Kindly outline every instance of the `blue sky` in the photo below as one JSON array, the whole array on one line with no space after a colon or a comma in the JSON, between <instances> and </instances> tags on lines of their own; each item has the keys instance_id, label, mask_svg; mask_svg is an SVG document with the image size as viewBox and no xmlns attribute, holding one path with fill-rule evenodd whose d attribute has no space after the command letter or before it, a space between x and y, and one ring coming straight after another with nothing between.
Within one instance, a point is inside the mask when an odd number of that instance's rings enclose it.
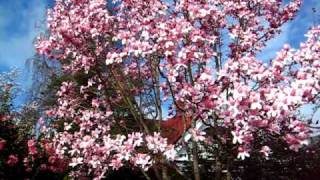
<instances>
[{"instance_id":1,"label":"blue sky","mask_svg":"<svg viewBox=\"0 0 320 180\"><path fill-rule=\"evenodd\" d=\"M26 60L34 55L35 51L34 52L33 42L34 38L41 32L43 31L46 25L45 20L46 10L52 2L52 0L49 4L49 0L0 0L0 72L9 71L13 68L17 68L20 73L19 77L18 82L21 85L22 89L27 89L28 85L31 81L31 75L27 74L27 70L25 64ZM19 103L24 99L20 97L17 101Z\"/></svg>"},{"instance_id":2,"label":"blue sky","mask_svg":"<svg viewBox=\"0 0 320 180\"><path fill-rule=\"evenodd\" d=\"M45 20L45 11L48 6L48 2L45 0L0 0L0 71L6 71L15 66L21 69L24 65L26 59L32 57L34 54L33 41L37 34L41 32L43 28Z\"/></svg>"},{"instance_id":3,"label":"blue sky","mask_svg":"<svg viewBox=\"0 0 320 180\"><path fill-rule=\"evenodd\" d=\"M296 18L292 21L286 24L282 27L282 33L276 38L269 41L266 48L263 52L263 54L260 54L259 57L260 58L264 60L267 60L275 56L277 51L282 48L285 43L291 44L290 45L295 48L298 48L300 43L304 41L306 39L304 35L308 30L309 28L315 24L319 24L320 20L320 0L304 0L301 8ZM311 12L314 7L317 11L317 15Z\"/></svg>"},{"instance_id":4,"label":"blue sky","mask_svg":"<svg viewBox=\"0 0 320 180\"><path fill-rule=\"evenodd\" d=\"M25 63L27 59L32 57L34 54L33 39L41 32L43 32L46 25L45 19L46 9L53 5L53 0L0 0L0 72L7 71L14 67L19 68L21 76L18 80L22 87L23 88L27 88L31 75L27 73ZM283 27L281 35L275 39L270 41L264 51L264 53L259 55L259 58L267 60L275 56L276 53L286 42L296 47L305 39L304 34L310 26L312 26L317 19L312 12L312 8L314 7L320 11L320 0L304 0L303 6L296 19ZM318 16L318 24L320 20Z\"/></svg>"}]
</instances>

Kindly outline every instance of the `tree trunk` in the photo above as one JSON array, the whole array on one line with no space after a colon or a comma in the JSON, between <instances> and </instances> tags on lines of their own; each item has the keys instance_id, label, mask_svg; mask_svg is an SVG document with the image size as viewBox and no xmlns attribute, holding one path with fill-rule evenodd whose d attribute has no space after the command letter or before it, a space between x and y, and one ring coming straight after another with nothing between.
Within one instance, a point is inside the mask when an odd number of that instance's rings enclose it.
<instances>
[{"instance_id":1,"label":"tree trunk","mask_svg":"<svg viewBox=\"0 0 320 180\"><path fill-rule=\"evenodd\" d=\"M193 166L194 176L195 180L199 180L201 179L200 176L199 164L198 159L198 153L197 144L193 139L192 145L193 145L192 149L193 161Z\"/></svg>"},{"instance_id":2,"label":"tree trunk","mask_svg":"<svg viewBox=\"0 0 320 180\"><path fill-rule=\"evenodd\" d=\"M157 167L153 166L153 168L155 175L158 180L162 180L161 177L161 176Z\"/></svg>"},{"instance_id":3,"label":"tree trunk","mask_svg":"<svg viewBox=\"0 0 320 180\"><path fill-rule=\"evenodd\" d=\"M164 161L164 157L162 157L162 179L165 180L170 180L169 176L168 175L168 171L165 160Z\"/></svg>"},{"instance_id":4,"label":"tree trunk","mask_svg":"<svg viewBox=\"0 0 320 180\"><path fill-rule=\"evenodd\" d=\"M215 174L214 178L215 176L214 180L221 180L222 176L221 177L222 174L221 173L222 167L220 166L222 166L220 161L218 157L217 158L215 166Z\"/></svg>"}]
</instances>

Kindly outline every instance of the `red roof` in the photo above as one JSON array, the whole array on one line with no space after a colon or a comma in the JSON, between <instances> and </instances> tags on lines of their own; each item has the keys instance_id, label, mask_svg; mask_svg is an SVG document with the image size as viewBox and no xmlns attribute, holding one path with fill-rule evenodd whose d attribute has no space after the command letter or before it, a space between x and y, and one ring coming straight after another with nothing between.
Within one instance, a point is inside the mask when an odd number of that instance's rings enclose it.
<instances>
[{"instance_id":1,"label":"red roof","mask_svg":"<svg viewBox=\"0 0 320 180\"><path fill-rule=\"evenodd\" d=\"M161 125L162 133L161 131L162 136L168 139L168 143L172 144L178 141L181 137L184 134L185 130L189 129L191 125L191 118L189 117L186 118L185 127L187 129L184 129L184 122L182 116L176 116L176 117L168 119L169 120L163 121L162 120Z\"/></svg>"}]
</instances>

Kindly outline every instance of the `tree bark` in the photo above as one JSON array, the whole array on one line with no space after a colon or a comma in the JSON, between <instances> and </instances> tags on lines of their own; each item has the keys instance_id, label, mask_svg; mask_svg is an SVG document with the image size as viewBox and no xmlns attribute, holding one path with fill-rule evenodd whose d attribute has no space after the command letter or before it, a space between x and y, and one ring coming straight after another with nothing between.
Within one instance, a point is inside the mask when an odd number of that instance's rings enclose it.
<instances>
[{"instance_id":1,"label":"tree bark","mask_svg":"<svg viewBox=\"0 0 320 180\"><path fill-rule=\"evenodd\" d=\"M169 176L168 175L168 170L165 164L164 163L163 161L162 168L162 179L165 180L170 180Z\"/></svg>"},{"instance_id":2,"label":"tree bark","mask_svg":"<svg viewBox=\"0 0 320 180\"><path fill-rule=\"evenodd\" d=\"M195 180L199 180L201 179L200 176L199 164L198 159L198 153L197 144L193 139L192 144L192 152L193 164L194 178Z\"/></svg>"},{"instance_id":3,"label":"tree bark","mask_svg":"<svg viewBox=\"0 0 320 180\"><path fill-rule=\"evenodd\" d=\"M214 180L221 180L222 174L221 175L222 166L221 168L222 165L218 157L217 158L215 166L215 174L214 178L215 176Z\"/></svg>"}]
</instances>

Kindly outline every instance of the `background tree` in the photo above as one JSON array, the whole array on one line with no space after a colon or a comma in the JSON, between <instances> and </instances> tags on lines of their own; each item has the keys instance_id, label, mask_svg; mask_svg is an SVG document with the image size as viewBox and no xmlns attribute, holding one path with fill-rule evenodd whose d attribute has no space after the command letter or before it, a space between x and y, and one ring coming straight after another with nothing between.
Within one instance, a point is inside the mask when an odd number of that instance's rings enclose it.
<instances>
[{"instance_id":1,"label":"background tree","mask_svg":"<svg viewBox=\"0 0 320 180\"><path fill-rule=\"evenodd\" d=\"M8 73L1 73L0 76L0 149L0 179L22 179L26 178L37 179L45 178L54 179L61 179L64 175L65 169L65 162L57 158L47 142L40 138L37 138L38 142L35 142L37 126L37 122L40 116L35 106L27 105L20 110L14 109L13 102L18 92L19 87L16 80L18 74L16 70L14 70Z\"/></svg>"}]
</instances>

